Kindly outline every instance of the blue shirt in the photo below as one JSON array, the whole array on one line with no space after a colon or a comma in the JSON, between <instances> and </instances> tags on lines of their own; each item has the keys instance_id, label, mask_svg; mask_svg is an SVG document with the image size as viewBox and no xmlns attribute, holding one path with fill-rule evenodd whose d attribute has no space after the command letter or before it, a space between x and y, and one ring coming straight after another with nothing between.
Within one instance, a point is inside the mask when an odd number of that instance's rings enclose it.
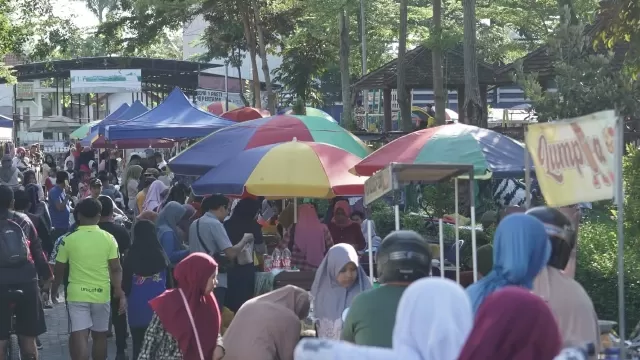
<instances>
[{"instance_id":1,"label":"blue shirt","mask_svg":"<svg viewBox=\"0 0 640 360\"><path fill-rule=\"evenodd\" d=\"M55 229L68 229L70 222L70 206L68 201L66 201L64 210L58 210L56 204L61 202L65 202L66 195L64 189L57 185L50 190L48 194L49 204L48 206L50 214L52 225Z\"/></svg>"},{"instance_id":2,"label":"blue shirt","mask_svg":"<svg viewBox=\"0 0 640 360\"><path fill-rule=\"evenodd\" d=\"M127 299L128 303L128 309L127 314L128 322L131 327L147 327L151 321L153 312L148 302L163 293L166 289L166 271L161 272L149 277L144 277L134 274L131 276L133 277L131 291Z\"/></svg>"},{"instance_id":3,"label":"blue shirt","mask_svg":"<svg viewBox=\"0 0 640 360\"><path fill-rule=\"evenodd\" d=\"M189 250L184 249L180 249L177 245L178 241L174 232L172 231L166 231L162 233L159 240L168 258L172 264L176 264L189 255Z\"/></svg>"}]
</instances>

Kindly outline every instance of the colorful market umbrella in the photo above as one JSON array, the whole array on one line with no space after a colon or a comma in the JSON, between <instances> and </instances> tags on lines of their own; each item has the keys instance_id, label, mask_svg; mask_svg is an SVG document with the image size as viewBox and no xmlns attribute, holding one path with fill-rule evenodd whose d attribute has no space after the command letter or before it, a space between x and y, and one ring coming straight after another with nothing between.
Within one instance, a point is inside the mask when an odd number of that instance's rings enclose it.
<instances>
[{"instance_id":1,"label":"colorful market umbrella","mask_svg":"<svg viewBox=\"0 0 640 360\"><path fill-rule=\"evenodd\" d=\"M337 122L331 115L322 110L316 108L310 107L305 107L306 116L313 116L322 117L328 120L333 122ZM289 115L295 115L294 112L293 108L286 108L282 114Z\"/></svg>"},{"instance_id":2,"label":"colorful market umbrella","mask_svg":"<svg viewBox=\"0 0 640 360\"><path fill-rule=\"evenodd\" d=\"M103 120L95 120L88 123L84 124L79 128L74 131L70 134L70 138L73 139L82 139L87 136L90 132L92 127L96 125L102 121Z\"/></svg>"},{"instance_id":3,"label":"colorful market umbrella","mask_svg":"<svg viewBox=\"0 0 640 360\"><path fill-rule=\"evenodd\" d=\"M419 130L401 137L389 143L365 158L351 170L355 174L369 176L393 162L413 164L468 164L474 166L474 171L477 176L491 175L497 177L523 176L524 172L524 145L507 136L491 130L463 124L456 123Z\"/></svg>"},{"instance_id":4,"label":"colorful market umbrella","mask_svg":"<svg viewBox=\"0 0 640 360\"><path fill-rule=\"evenodd\" d=\"M253 195L280 198L302 197L317 198L331 198L342 195L363 195L365 178L351 174L348 170L360 161L359 157L337 147L322 143L290 141L285 143L271 144L245 150L225 161L201 177L191 185L194 193L200 195L216 193L239 196L247 193Z\"/></svg>"},{"instance_id":5,"label":"colorful market umbrella","mask_svg":"<svg viewBox=\"0 0 640 360\"><path fill-rule=\"evenodd\" d=\"M228 107L227 109L226 102L213 102L207 106L205 110L215 115L220 115L227 111L230 111L238 108L238 106L233 103L229 102Z\"/></svg>"},{"instance_id":6,"label":"colorful market umbrella","mask_svg":"<svg viewBox=\"0 0 640 360\"><path fill-rule=\"evenodd\" d=\"M231 120L236 122L240 122L257 119L270 116L269 111L250 107L244 107L228 111L220 115L223 119Z\"/></svg>"},{"instance_id":7,"label":"colorful market umbrella","mask_svg":"<svg viewBox=\"0 0 640 360\"><path fill-rule=\"evenodd\" d=\"M338 123L327 121L323 118L308 116L279 115L270 117L243 122L222 129L213 133L170 160L169 167L175 174L190 175L202 175L225 160L244 150L270 144L289 142L295 138L299 141L309 141L326 143L340 148L359 157L363 157L369 154L369 148L358 138L343 128Z\"/></svg>"}]
</instances>

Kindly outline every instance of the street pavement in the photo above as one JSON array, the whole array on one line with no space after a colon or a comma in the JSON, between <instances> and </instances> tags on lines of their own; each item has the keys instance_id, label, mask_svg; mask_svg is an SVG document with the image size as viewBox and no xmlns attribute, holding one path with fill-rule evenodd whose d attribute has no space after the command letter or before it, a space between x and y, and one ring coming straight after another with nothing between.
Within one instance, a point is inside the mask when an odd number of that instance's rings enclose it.
<instances>
[{"instance_id":1,"label":"street pavement","mask_svg":"<svg viewBox=\"0 0 640 360\"><path fill-rule=\"evenodd\" d=\"M43 348L39 353L40 360L70 360L68 341L68 321L65 304L63 302L54 305L53 309L44 309L47 328L47 333L40 336ZM116 354L115 339L112 337L108 339L108 359L111 360L115 359ZM132 348L129 337L128 344L129 357L131 357L130 349Z\"/></svg>"}]
</instances>

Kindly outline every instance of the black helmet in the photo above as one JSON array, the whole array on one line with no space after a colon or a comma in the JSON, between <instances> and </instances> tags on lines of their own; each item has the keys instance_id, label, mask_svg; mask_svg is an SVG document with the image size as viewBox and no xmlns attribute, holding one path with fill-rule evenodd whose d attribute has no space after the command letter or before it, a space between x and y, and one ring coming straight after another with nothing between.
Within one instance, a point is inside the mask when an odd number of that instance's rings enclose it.
<instances>
[{"instance_id":1,"label":"black helmet","mask_svg":"<svg viewBox=\"0 0 640 360\"><path fill-rule=\"evenodd\" d=\"M566 215L556 208L542 206L530 209L525 213L536 218L542 222L551 241L552 247L552 252L549 260L548 265L559 269L564 269L568 262L572 251L576 244L577 238L577 234L571 221Z\"/></svg>"},{"instance_id":2,"label":"black helmet","mask_svg":"<svg viewBox=\"0 0 640 360\"><path fill-rule=\"evenodd\" d=\"M401 230L393 232L386 236L378 248L376 262L378 279L380 283L399 282L411 282L430 275L431 271L431 264L432 256L428 245L424 238L416 232L407 230Z\"/></svg>"}]
</instances>

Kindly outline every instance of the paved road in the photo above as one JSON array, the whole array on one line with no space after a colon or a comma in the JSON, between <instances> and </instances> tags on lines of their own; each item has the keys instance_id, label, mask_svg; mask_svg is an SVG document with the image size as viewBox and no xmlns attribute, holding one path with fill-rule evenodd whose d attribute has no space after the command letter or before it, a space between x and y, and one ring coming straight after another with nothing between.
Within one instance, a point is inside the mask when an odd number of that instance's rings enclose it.
<instances>
[{"instance_id":1,"label":"paved road","mask_svg":"<svg viewBox=\"0 0 640 360\"><path fill-rule=\"evenodd\" d=\"M66 310L64 303L54 305L54 309L45 309L45 316L48 332L39 337L44 347L40 352L40 360L70 360L68 344L68 320ZM114 338L108 338L108 359L111 360L115 359L116 348ZM128 348L131 349L130 338Z\"/></svg>"}]
</instances>

